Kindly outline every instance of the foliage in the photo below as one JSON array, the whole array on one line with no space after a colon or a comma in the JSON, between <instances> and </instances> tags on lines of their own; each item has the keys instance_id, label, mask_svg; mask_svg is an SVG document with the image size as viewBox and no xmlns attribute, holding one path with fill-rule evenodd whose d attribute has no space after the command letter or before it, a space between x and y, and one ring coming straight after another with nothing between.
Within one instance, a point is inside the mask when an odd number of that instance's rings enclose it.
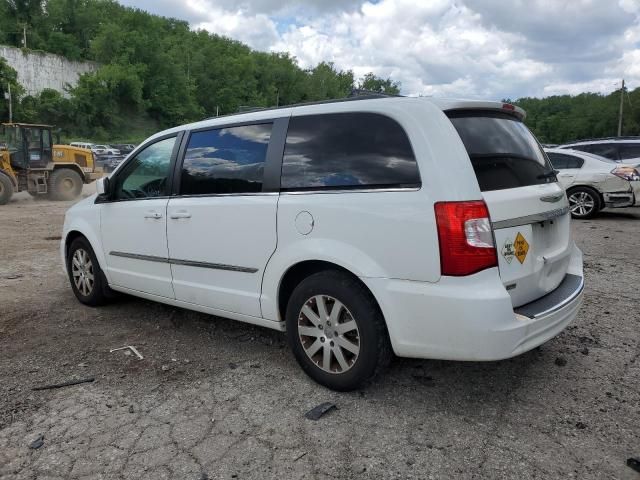
<instances>
[{"instance_id":1,"label":"foliage","mask_svg":"<svg viewBox=\"0 0 640 480\"><path fill-rule=\"evenodd\" d=\"M14 95L14 119L19 120L52 123L62 128L65 138L80 137L104 141L117 138L123 141L143 138L159 129L208 117L236 112L243 107L264 107L344 97L356 86L361 89L394 94L400 91L400 83L368 73L357 82L351 70L341 71L334 64L325 62L306 70L299 67L295 58L286 53L256 52L239 42L201 30L191 31L187 22L152 15L137 9L122 6L113 0L0 0L0 43L22 47L23 27L27 27L27 47L62 55L73 60L89 60L99 62L100 68L94 73L82 75L77 85L63 95L52 91L45 91L34 97L26 96L16 80L15 72L0 58L0 93L11 82ZM577 138L615 135L620 91L607 96L589 93L576 96L556 96L543 99L523 98L514 102L528 110L527 123L543 142L561 142ZM640 88L629 94L632 107L625 103L624 134L640 134ZM6 103L0 100L0 118L7 118Z\"/></svg>"}]
</instances>

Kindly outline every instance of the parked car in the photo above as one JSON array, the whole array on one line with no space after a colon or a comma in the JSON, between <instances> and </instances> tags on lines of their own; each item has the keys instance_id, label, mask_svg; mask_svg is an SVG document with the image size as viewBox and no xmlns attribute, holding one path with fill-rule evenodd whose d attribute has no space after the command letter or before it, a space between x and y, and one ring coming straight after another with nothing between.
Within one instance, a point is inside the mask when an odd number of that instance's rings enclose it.
<instances>
[{"instance_id":1,"label":"parked car","mask_svg":"<svg viewBox=\"0 0 640 480\"><path fill-rule=\"evenodd\" d=\"M93 143L83 142L72 142L71 141L70 146L92 150L95 146Z\"/></svg>"},{"instance_id":2,"label":"parked car","mask_svg":"<svg viewBox=\"0 0 640 480\"><path fill-rule=\"evenodd\" d=\"M557 178L567 192L571 213L574 218L590 218L606 207L628 207L640 205L640 174L634 166L621 164L603 157L577 150L555 148L545 150L553 166L558 172Z\"/></svg>"},{"instance_id":3,"label":"parked car","mask_svg":"<svg viewBox=\"0 0 640 480\"><path fill-rule=\"evenodd\" d=\"M584 140L569 143L561 145L558 148L583 151L607 158L614 161L628 163L635 165L640 164L640 137L608 137L608 138Z\"/></svg>"},{"instance_id":4,"label":"parked car","mask_svg":"<svg viewBox=\"0 0 640 480\"><path fill-rule=\"evenodd\" d=\"M336 390L357 389L386 365L392 353L406 357L477 361L504 359L526 352L559 334L576 317L583 291L582 255L571 236L568 200L544 152L523 122L523 110L503 103L422 98L356 98L349 100L265 110L223 117L170 129L150 137L107 178L99 180L96 194L73 206L66 214L60 252L74 293L80 302L93 306L104 303L113 290L287 332L288 343L303 370L319 383Z\"/></svg>"},{"instance_id":5,"label":"parked car","mask_svg":"<svg viewBox=\"0 0 640 480\"><path fill-rule=\"evenodd\" d=\"M92 151L97 155L120 155L120 151L108 145L105 145L97 144L93 146Z\"/></svg>"},{"instance_id":6,"label":"parked car","mask_svg":"<svg viewBox=\"0 0 640 480\"><path fill-rule=\"evenodd\" d=\"M135 145L131 144L114 144L113 143L112 148L119 150L120 154L122 154L126 155L130 153L135 149Z\"/></svg>"}]
</instances>

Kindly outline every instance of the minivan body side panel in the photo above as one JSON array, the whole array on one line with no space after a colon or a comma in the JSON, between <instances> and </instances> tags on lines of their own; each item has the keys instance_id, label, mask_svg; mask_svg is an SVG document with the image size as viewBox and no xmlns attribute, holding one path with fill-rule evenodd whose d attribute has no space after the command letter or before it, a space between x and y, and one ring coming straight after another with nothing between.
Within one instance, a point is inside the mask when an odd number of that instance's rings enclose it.
<instances>
[{"instance_id":1,"label":"minivan body side panel","mask_svg":"<svg viewBox=\"0 0 640 480\"><path fill-rule=\"evenodd\" d=\"M417 190L402 191L350 192L336 194L331 192L295 194L281 194L278 206L278 247L268 264L263 281L262 312L265 317L274 320L280 320L277 309L278 287L285 272L292 266L305 260L320 260L334 263L361 277L376 277L414 279L430 282L436 282L440 275L439 255L437 249L429 249L429 245L438 245L432 204L424 192ZM306 218L312 217L312 229L307 235L296 220L301 211ZM423 250L424 255L416 255Z\"/></svg>"}]
</instances>

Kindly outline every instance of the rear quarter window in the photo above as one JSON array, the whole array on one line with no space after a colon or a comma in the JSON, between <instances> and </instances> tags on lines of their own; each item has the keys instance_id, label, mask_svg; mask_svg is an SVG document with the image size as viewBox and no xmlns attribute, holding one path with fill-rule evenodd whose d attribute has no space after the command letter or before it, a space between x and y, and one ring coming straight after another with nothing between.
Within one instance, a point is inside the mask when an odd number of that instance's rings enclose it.
<instances>
[{"instance_id":1,"label":"rear quarter window","mask_svg":"<svg viewBox=\"0 0 640 480\"><path fill-rule=\"evenodd\" d=\"M492 191L555 182L555 174L541 147L533 135L521 121L509 115L496 112L468 111L453 111L447 113L465 146L475 172L481 191Z\"/></svg>"},{"instance_id":2,"label":"rear quarter window","mask_svg":"<svg viewBox=\"0 0 640 480\"><path fill-rule=\"evenodd\" d=\"M311 190L401 187L419 187L421 183L417 163L407 134L395 120L380 114L359 112L292 117L290 118L283 160L281 190Z\"/></svg>"}]
</instances>

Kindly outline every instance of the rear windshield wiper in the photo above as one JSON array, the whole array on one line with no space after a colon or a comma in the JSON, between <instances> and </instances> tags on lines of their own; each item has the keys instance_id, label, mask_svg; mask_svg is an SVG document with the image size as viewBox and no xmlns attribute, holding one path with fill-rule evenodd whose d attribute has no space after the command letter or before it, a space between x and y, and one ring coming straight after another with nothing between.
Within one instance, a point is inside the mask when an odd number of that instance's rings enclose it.
<instances>
[{"instance_id":1,"label":"rear windshield wiper","mask_svg":"<svg viewBox=\"0 0 640 480\"><path fill-rule=\"evenodd\" d=\"M556 176L558 172L557 170L550 170L550 171L536 176L537 179L545 179L556 178Z\"/></svg>"}]
</instances>

